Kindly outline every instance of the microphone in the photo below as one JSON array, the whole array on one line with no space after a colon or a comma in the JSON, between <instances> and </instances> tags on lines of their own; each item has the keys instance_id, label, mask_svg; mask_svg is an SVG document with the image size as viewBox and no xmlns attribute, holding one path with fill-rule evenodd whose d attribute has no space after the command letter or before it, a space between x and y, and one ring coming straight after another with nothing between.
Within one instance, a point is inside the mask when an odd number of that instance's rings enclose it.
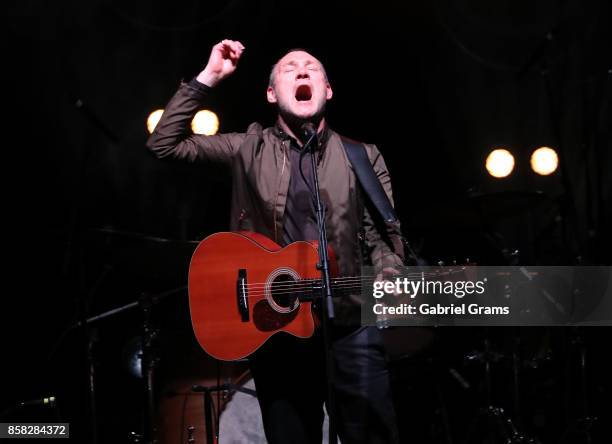
<instances>
[{"instance_id":1,"label":"microphone","mask_svg":"<svg viewBox=\"0 0 612 444\"><path fill-rule=\"evenodd\" d=\"M317 133L315 125L311 122L306 122L301 125L300 130L300 137L304 145L303 148L306 148L310 146L314 143L314 146L316 146L317 137Z\"/></svg>"},{"instance_id":2,"label":"microphone","mask_svg":"<svg viewBox=\"0 0 612 444\"><path fill-rule=\"evenodd\" d=\"M48 397L31 400L19 402L18 405L19 407L34 406L42 405L43 406L54 407L55 405L56 399L53 395Z\"/></svg>"}]
</instances>

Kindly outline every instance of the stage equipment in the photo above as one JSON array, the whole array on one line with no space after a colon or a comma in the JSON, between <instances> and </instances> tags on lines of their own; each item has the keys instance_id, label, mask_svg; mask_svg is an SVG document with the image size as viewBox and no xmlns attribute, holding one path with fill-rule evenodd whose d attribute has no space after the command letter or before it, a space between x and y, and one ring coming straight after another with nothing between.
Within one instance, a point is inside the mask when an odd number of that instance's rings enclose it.
<instances>
[{"instance_id":1,"label":"stage equipment","mask_svg":"<svg viewBox=\"0 0 612 444\"><path fill-rule=\"evenodd\" d=\"M559 157L554 149L547 147L540 147L533 152L530 159L530 163L532 170L538 174L543 176L552 174L557 170L559 162Z\"/></svg>"},{"instance_id":2,"label":"stage equipment","mask_svg":"<svg viewBox=\"0 0 612 444\"><path fill-rule=\"evenodd\" d=\"M146 122L146 126L149 133L153 132L163 113L164 109L157 109L149 114L149 115Z\"/></svg>"},{"instance_id":3,"label":"stage equipment","mask_svg":"<svg viewBox=\"0 0 612 444\"><path fill-rule=\"evenodd\" d=\"M192 130L194 134L213 135L217 133L219 126L219 120L217 115L213 111L207 110L199 110L195 115L192 121L191 126Z\"/></svg>"},{"instance_id":4,"label":"stage equipment","mask_svg":"<svg viewBox=\"0 0 612 444\"><path fill-rule=\"evenodd\" d=\"M490 175L496 178L504 178L510 175L514 168L515 162L514 157L507 149L493 149L487 157L485 164L485 166Z\"/></svg>"}]
</instances>

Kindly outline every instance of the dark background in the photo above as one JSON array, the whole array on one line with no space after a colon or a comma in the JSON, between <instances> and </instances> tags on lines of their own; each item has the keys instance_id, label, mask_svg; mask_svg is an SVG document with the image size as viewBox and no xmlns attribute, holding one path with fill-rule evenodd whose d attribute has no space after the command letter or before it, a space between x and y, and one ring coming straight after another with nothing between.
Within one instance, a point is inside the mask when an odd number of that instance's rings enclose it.
<instances>
[{"instance_id":1,"label":"dark background","mask_svg":"<svg viewBox=\"0 0 612 444\"><path fill-rule=\"evenodd\" d=\"M396 204L406 236L418 254L430 263L472 260L485 265L524 264L553 265L610 264L610 88L612 15L607 1L545 0L540 1L482 0L299 2L233 0L216 2L106 1L24 1L6 5L4 132L4 201L6 282L0 306L2 330L0 409L9 408L16 402L56 393L63 416L71 421L80 442L87 442L86 336L84 329L65 330L75 320L136 300L142 292L154 293L183 286L192 246L209 233L227 229L229 190L224 170L155 160L146 150L146 118L152 110L163 107L182 79L190 79L204 67L212 45L225 37L242 41L247 48L236 73L215 90L212 109L220 116L221 132L243 131L251 121L273 124L275 111L264 100L270 68L287 49L301 47L310 50L325 64L335 95L328 109L329 124L341 134L378 145L392 174ZM537 372L524 372L524 428L544 442L585 442L585 434L570 438L575 419L583 416L578 362L581 340L589 357L586 376L589 407L599 418L593 433L610 424L609 328L503 330L490 332L503 356L495 365L496 404L505 406L517 418L512 402L510 355L518 337L525 365L537 356ZM484 331L439 332L422 360L401 360L394 364L403 437L409 442L465 442L467 425L483 404L482 367L465 365L465 354L482 346ZM128 375L122 366L126 344L139 333L141 315L135 309L99 323L96 350L101 418L108 442L122 442L128 431L138 430L140 418L139 380ZM184 293L165 299L155 314L165 341L177 356L175 335L193 347ZM492 179L484 169L484 159L493 147L507 147L517 159L514 173L507 179ZM561 169L549 177L536 176L529 168L529 154L541 145L553 146L561 156ZM474 381L468 391L449 378L447 368L457 368ZM29 409L8 413L19 418L45 417L49 411ZM438 384L445 397L430 396ZM442 411L448 415L448 427L441 425ZM431 364L443 373L434 379Z\"/></svg>"}]
</instances>

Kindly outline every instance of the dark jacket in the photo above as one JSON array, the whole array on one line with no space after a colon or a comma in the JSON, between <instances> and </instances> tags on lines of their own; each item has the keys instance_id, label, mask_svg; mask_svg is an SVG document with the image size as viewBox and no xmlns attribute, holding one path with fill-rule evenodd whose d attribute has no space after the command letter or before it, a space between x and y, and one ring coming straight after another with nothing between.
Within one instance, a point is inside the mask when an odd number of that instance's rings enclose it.
<instances>
[{"instance_id":1,"label":"dark jacket","mask_svg":"<svg viewBox=\"0 0 612 444\"><path fill-rule=\"evenodd\" d=\"M191 134L189 126L194 114L205 105L207 96L202 90L183 83L167 105L159 122L146 144L158 158L171 157L194 161L223 162L232 168L232 198L230 227L232 231L245 230L258 232L281 244L283 240L283 220L291 169L289 163L289 139L278 127L264 128L258 123L251 124L245 133L231 133L208 136ZM320 141L318 171L322 199L327 208L326 220L328 240L336 255L340 274L346 276L359 275L362 264L370 262L378 268L401 265L402 261L393 251L402 254L399 223L394 224L374 223L371 213L377 218L374 210L368 210L369 204L359 185L338 134L327 128ZM359 323L361 294L338 299L335 304L337 323ZM383 157L374 145L364 145L376 173L388 196L392 200L391 181Z\"/></svg>"}]
</instances>

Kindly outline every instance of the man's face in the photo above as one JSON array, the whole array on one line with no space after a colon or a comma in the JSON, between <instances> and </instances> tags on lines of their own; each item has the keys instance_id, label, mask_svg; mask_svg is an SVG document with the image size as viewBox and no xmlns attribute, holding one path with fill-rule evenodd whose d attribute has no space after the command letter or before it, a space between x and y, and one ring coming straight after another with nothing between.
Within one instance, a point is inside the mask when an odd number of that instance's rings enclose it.
<instances>
[{"instance_id":1,"label":"man's face","mask_svg":"<svg viewBox=\"0 0 612 444\"><path fill-rule=\"evenodd\" d=\"M301 51L292 51L284 56L276 65L274 84L268 87L267 94L268 103L277 103L280 113L305 120L322 114L327 100L331 99L333 93L324 73L321 63L307 52Z\"/></svg>"}]
</instances>

